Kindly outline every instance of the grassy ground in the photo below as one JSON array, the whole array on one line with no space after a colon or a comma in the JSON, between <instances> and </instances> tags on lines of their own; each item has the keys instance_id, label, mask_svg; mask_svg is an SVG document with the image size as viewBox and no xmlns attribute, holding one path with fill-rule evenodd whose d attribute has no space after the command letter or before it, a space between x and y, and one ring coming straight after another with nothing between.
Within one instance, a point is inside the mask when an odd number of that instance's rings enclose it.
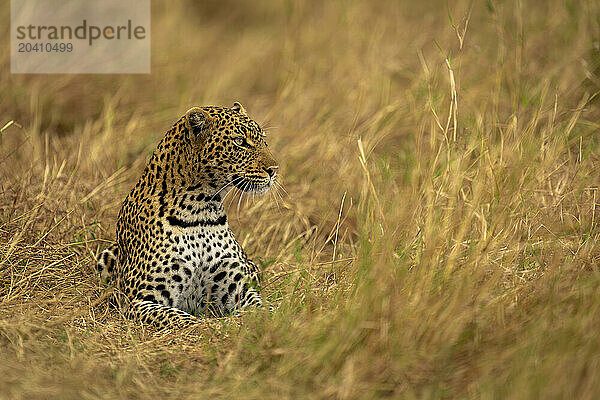
<instances>
[{"instance_id":1,"label":"grassy ground","mask_svg":"<svg viewBox=\"0 0 600 400\"><path fill-rule=\"evenodd\" d=\"M291 2L153 2L151 76L10 75L9 51L0 53L0 126L7 125L0 133L0 398L18 399L165 398L437 398L591 399L600 397L600 195L599 76L600 4L593 1L558 1L452 2ZM265 296L279 306L274 313L254 312L235 318L208 321L200 330L159 332L127 322L110 306L93 268L95 255L113 239L118 208L163 132L192 105L228 105L240 100L252 116L266 126L289 194L277 202L271 195L229 205L231 225L252 257L264 267ZM8 43L8 5L0 9L0 36Z\"/></svg>"}]
</instances>

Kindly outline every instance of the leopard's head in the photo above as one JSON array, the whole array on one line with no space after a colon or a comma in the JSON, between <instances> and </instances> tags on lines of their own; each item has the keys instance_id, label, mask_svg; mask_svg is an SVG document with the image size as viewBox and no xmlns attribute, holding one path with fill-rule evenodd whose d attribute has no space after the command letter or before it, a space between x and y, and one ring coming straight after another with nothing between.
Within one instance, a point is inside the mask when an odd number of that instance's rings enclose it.
<instances>
[{"instance_id":1,"label":"leopard's head","mask_svg":"<svg viewBox=\"0 0 600 400\"><path fill-rule=\"evenodd\" d=\"M278 165L268 147L265 133L258 124L249 117L241 104L236 101L231 108L221 107L195 107L187 111L184 117L184 122L195 149L199 154L198 165L198 171L204 180L208 180L210 185L217 190L233 186L245 192L262 193L266 192L276 180L278 169Z\"/></svg>"}]
</instances>

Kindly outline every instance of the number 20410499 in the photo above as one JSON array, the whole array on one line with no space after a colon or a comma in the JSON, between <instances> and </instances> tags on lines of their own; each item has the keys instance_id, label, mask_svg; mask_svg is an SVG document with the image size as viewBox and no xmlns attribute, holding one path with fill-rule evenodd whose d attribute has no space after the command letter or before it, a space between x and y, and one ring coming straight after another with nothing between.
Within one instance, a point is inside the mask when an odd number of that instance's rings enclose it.
<instances>
[{"instance_id":1,"label":"number 20410499","mask_svg":"<svg viewBox=\"0 0 600 400\"><path fill-rule=\"evenodd\" d=\"M71 52L73 51L73 43L66 43L62 42L58 43L42 42L31 43L27 42L18 42L18 52L21 53L25 52L30 53L49 53L54 52L58 53Z\"/></svg>"}]
</instances>

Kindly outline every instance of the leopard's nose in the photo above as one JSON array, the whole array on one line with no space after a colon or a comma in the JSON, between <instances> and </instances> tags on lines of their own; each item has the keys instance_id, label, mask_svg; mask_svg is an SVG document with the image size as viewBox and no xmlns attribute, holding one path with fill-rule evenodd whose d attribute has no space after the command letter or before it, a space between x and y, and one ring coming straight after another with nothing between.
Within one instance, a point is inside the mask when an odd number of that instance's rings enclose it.
<instances>
[{"instance_id":1,"label":"leopard's nose","mask_svg":"<svg viewBox=\"0 0 600 400\"><path fill-rule=\"evenodd\" d=\"M271 178L276 174L279 167L276 165L274 166L266 167L264 168L267 173L268 173Z\"/></svg>"}]
</instances>

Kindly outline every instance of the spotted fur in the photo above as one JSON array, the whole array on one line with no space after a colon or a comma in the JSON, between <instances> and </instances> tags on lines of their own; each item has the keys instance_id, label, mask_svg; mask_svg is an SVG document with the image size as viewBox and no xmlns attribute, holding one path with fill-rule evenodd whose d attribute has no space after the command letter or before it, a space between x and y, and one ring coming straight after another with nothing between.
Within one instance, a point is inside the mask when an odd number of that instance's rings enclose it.
<instances>
[{"instance_id":1,"label":"spotted fur","mask_svg":"<svg viewBox=\"0 0 600 400\"><path fill-rule=\"evenodd\" d=\"M103 280L111 281L122 295L120 302L128 317L161 326L194 322L199 314L225 315L250 306L260 306L262 302L259 292L259 270L242 249L229 228L222 201L226 192L234 186L246 192L261 193L267 191L275 180L278 167L267 146L264 133L257 123L250 119L241 104L236 102L231 108L210 106L192 108L174 124L158 145L138 182L123 202L117 221L117 242L102 252L98 260L98 269Z\"/></svg>"}]
</instances>

